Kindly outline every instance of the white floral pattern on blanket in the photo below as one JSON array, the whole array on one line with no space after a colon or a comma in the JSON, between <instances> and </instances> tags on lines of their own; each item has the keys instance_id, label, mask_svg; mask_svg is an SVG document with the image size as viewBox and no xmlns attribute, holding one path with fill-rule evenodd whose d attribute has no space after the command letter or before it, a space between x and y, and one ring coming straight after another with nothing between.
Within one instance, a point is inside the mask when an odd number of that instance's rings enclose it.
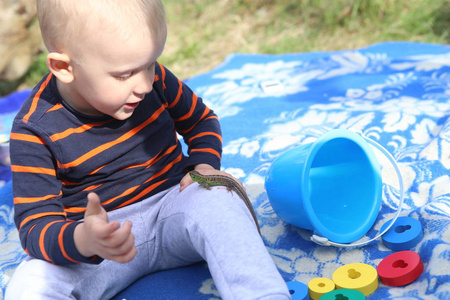
<instances>
[{"instance_id":1,"label":"white floral pattern on blanket","mask_svg":"<svg viewBox=\"0 0 450 300\"><path fill-rule=\"evenodd\" d=\"M245 184L258 216L264 240L285 281L296 280L305 283L316 277L331 277L334 270L347 263L362 262L376 267L381 260L393 252L378 241L362 248L348 249L320 246L309 241L310 231L297 228L280 220L274 212L264 190L264 178L270 165L278 155L293 147L312 142L325 133L336 128L359 130L385 147L398 161L403 177L406 193L402 214L418 219L423 226L424 239L411 250L419 253L426 268L418 280L404 287L391 288L382 284L368 299L450 299L450 50L449 46L414 43L394 42L380 44L352 51L323 52L277 55L232 55L221 65L209 72L187 80L187 84L220 116L224 138L223 169L241 179ZM11 273L23 256L12 220L12 208L0 200L0 239L2 246L0 253L1 280L0 285L2 291ZM374 227L367 233L367 237L375 237L383 223L392 218L397 210L399 194L397 179L393 168L378 155L382 166L383 188L382 207ZM218 299L219 295L212 280L207 279L192 283L200 294L199 299Z\"/></svg>"},{"instance_id":2,"label":"white floral pattern on blanket","mask_svg":"<svg viewBox=\"0 0 450 300\"><path fill-rule=\"evenodd\" d=\"M273 211L263 187L268 167L278 155L293 147L312 142L325 133L337 127L361 131L367 136L383 145L395 158L401 167L406 192L402 215L407 215L419 219L424 229L424 239L412 250L418 252L426 267L420 278L406 287L392 288L382 285L367 299L449 299L450 293L450 47L445 46L405 43L385 43L354 51L278 55L233 55L222 65L208 73L189 80L188 84L218 113L224 128L224 149L223 168L243 180L253 198L266 244L286 280L297 280L306 284L315 277L329 277L339 266L360 261L376 267L381 260L393 252L379 241L359 249L346 249L318 246L309 241L311 232L291 226L280 220ZM382 224L393 217L398 206L398 182L393 168L380 157L383 168L383 205L376 223L367 236L372 237L379 231ZM264 91L267 82L276 88Z\"/></svg>"}]
</instances>

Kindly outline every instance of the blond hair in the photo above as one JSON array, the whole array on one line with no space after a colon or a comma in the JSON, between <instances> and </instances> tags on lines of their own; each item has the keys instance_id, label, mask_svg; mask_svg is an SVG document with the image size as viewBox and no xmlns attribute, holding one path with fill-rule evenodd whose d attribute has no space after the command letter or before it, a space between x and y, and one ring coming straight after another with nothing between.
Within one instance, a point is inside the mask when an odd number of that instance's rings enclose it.
<instances>
[{"instance_id":1,"label":"blond hair","mask_svg":"<svg viewBox=\"0 0 450 300\"><path fill-rule=\"evenodd\" d=\"M126 38L140 32L137 30L147 30L143 33L149 33L158 39L166 31L166 19L163 5L160 0L49 0L37 0L37 8L38 16L42 37L47 48L51 52L58 52L67 51L71 48L77 47L82 48L84 39L90 34L101 34L102 29L112 30Z\"/></svg>"}]
</instances>

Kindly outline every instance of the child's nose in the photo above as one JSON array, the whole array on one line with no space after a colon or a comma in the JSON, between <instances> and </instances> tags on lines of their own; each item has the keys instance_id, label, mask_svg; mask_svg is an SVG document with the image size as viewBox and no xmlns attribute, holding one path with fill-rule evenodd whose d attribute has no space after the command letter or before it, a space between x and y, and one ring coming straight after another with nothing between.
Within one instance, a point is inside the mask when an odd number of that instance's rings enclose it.
<instances>
[{"instance_id":1,"label":"child's nose","mask_svg":"<svg viewBox=\"0 0 450 300\"><path fill-rule=\"evenodd\" d=\"M143 95L148 93L152 91L153 87L153 85L154 75L149 73L152 73L148 71L144 71L138 76L139 78L137 84L134 91L136 94Z\"/></svg>"}]
</instances>

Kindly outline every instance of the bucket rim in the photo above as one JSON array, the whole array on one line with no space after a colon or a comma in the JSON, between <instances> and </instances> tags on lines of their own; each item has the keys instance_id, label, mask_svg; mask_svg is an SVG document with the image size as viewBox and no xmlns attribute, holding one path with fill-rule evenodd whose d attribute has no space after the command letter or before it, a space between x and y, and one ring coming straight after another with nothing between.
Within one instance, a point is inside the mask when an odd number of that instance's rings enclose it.
<instances>
[{"instance_id":1,"label":"bucket rim","mask_svg":"<svg viewBox=\"0 0 450 300\"><path fill-rule=\"evenodd\" d=\"M312 143L307 156L307 160L303 167L302 174L303 182L301 183L304 188L301 190L304 209L309 220L313 227L321 236L325 237L331 241L344 243L353 242L366 234L373 225L378 215L381 202L381 189L382 183L379 164L374 152L366 140L357 133L353 131L345 129L334 129L320 136L316 141ZM373 196L373 202L369 212L369 216L365 223L354 229L352 233L347 233L343 234L333 230L323 224L315 212L312 206L310 194L309 179L309 173L313 162L319 150L328 142L337 138L341 138L346 139L354 143L362 149L371 167L371 174L374 178L375 192Z\"/></svg>"}]
</instances>

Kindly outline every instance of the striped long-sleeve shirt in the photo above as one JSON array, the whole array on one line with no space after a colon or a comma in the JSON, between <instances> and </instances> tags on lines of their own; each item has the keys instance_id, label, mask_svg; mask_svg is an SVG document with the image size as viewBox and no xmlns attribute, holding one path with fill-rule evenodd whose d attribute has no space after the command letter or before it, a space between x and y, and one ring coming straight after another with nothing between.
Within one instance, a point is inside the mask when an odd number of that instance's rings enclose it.
<instances>
[{"instance_id":1,"label":"striped long-sleeve shirt","mask_svg":"<svg viewBox=\"0 0 450 300\"><path fill-rule=\"evenodd\" d=\"M15 219L23 248L30 256L58 264L67 264L80 262L99 263L102 259L98 257L86 258L77 251L74 242L74 230L79 220L83 219L87 203L87 194L93 190L99 195L104 208L109 211L137 202L179 183L188 169L199 163L205 163L220 169L222 140L219 123L216 115L183 83L161 65L157 64L153 89L138 106L132 116L125 120L116 120L109 116L99 117L86 116L75 111L65 104L57 90L55 77L49 74L37 85L18 113L13 124L10 147L13 176ZM188 157L183 154L181 145L177 137L177 131L188 145Z\"/></svg>"}]
</instances>

